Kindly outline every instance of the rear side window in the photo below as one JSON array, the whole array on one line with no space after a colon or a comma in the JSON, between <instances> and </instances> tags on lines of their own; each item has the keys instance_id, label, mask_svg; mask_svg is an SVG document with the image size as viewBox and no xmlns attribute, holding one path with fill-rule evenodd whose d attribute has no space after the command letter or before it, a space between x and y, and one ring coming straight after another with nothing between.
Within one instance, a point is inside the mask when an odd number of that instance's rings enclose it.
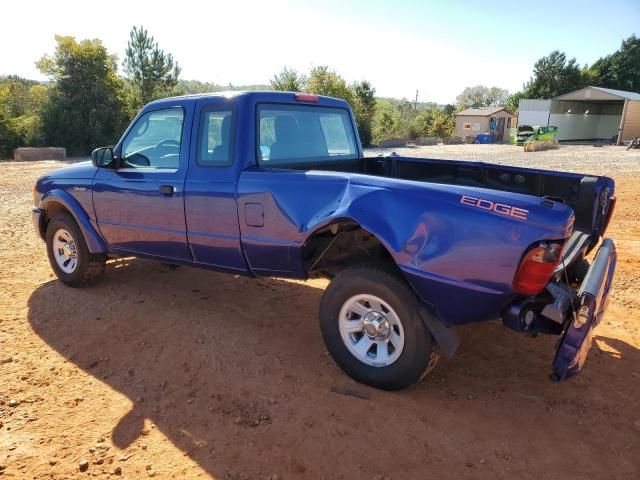
<instances>
[{"instance_id":1,"label":"rear side window","mask_svg":"<svg viewBox=\"0 0 640 480\"><path fill-rule=\"evenodd\" d=\"M228 109L205 109L201 117L197 163L203 166L226 166L231 165L233 158L233 111Z\"/></svg>"},{"instance_id":2,"label":"rear side window","mask_svg":"<svg viewBox=\"0 0 640 480\"><path fill-rule=\"evenodd\" d=\"M355 137L349 113L346 109L301 105L275 105L265 104L258 107L258 118L259 124L257 157L259 165L268 166L285 166L292 163L299 164L345 159L353 159L358 157Z\"/></svg>"}]
</instances>

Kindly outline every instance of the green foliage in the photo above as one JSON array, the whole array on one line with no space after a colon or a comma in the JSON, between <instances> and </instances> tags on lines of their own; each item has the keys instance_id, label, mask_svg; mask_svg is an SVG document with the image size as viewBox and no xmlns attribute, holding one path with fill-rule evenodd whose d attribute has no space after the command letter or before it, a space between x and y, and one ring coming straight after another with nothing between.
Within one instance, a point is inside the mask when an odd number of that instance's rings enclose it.
<instances>
[{"instance_id":1,"label":"green foliage","mask_svg":"<svg viewBox=\"0 0 640 480\"><path fill-rule=\"evenodd\" d=\"M281 91L301 92L306 89L307 79L304 75L299 74L296 70L285 67L280 73L276 74L270 82L271 89Z\"/></svg>"},{"instance_id":2,"label":"green foliage","mask_svg":"<svg viewBox=\"0 0 640 480\"><path fill-rule=\"evenodd\" d=\"M45 98L47 87L36 82L15 76L0 77L0 158L10 157L14 148L30 145L35 146L42 144L43 138L39 113Z\"/></svg>"},{"instance_id":3,"label":"green foliage","mask_svg":"<svg viewBox=\"0 0 640 480\"><path fill-rule=\"evenodd\" d=\"M406 100L396 101L378 100L373 125L373 134L374 144L382 140L394 138L400 138L408 140L414 140L421 137L429 137L446 138L452 136L455 128L454 107L449 105L443 108L433 104L423 104L415 105Z\"/></svg>"},{"instance_id":4,"label":"green foliage","mask_svg":"<svg viewBox=\"0 0 640 480\"><path fill-rule=\"evenodd\" d=\"M372 143L373 137L373 124L376 107L375 90L368 81L362 81L352 85L352 101L351 105L356 119L357 126L362 144L366 146Z\"/></svg>"},{"instance_id":5,"label":"green foliage","mask_svg":"<svg viewBox=\"0 0 640 480\"><path fill-rule=\"evenodd\" d=\"M597 86L634 92L640 92L640 39L635 35L633 35L622 41L621 48L612 54L598 60L588 69L587 76L589 80L588 84Z\"/></svg>"},{"instance_id":6,"label":"green foliage","mask_svg":"<svg viewBox=\"0 0 640 480\"><path fill-rule=\"evenodd\" d=\"M373 138L376 143L382 140L396 137L400 135L400 122L401 118L398 109L394 108L388 100L378 101L374 117L373 130Z\"/></svg>"},{"instance_id":7,"label":"green foliage","mask_svg":"<svg viewBox=\"0 0 640 480\"><path fill-rule=\"evenodd\" d=\"M347 84L344 78L333 70L330 70L328 66L319 66L311 69L307 84L307 92L338 98L351 102L353 98L353 93Z\"/></svg>"},{"instance_id":8,"label":"green foliage","mask_svg":"<svg viewBox=\"0 0 640 480\"><path fill-rule=\"evenodd\" d=\"M124 112L124 82L117 76L117 57L108 53L100 40L96 39L78 42L71 36L56 36L57 47L53 56L43 56L37 63L38 68L56 82L49 89L40 113L45 142L52 146L65 146L71 155L86 155L95 147L114 143L117 139L128 119Z\"/></svg>"},{"instance_id":9,"label":"green foliage","mask_svg":"<svg viewBox=\"0 0 640 480\"><path fill-rule=\"evenodd\" d=\"M584 86L584 79L580 67L576 62L575 58L568 60L565 53L556 50L538 60L534 65L534 69L533 76L530 80L524 87L525 98L546 99L555 97L578 89Z\"/></svg>"},{"instance_id":10,"label":"green foliage","mask_svg":"<svg viewBox=\"0 0 640 480\"><path fill-rule=\"evenodd\" d=\"M505 107L510 111L513 112L517 112L519 107L519 103L520 99L527 98L525 93L521 91L513 94L508 97Z\"/></svg>"},{"instance_id":11,"label":"green foliage","mask_svg":"<svg viewBox=\"0 0 640 480\"><path fill-rule=\"evenodd\" d=\"M507 90L496 87L488 87L480 85L465 88L461 94L457 96L456 101L457 108L461 110L472 107L504 106L506 104L509 94Z\"/></svg>"},{"instance_id":12,"label":"green foliage","mask_svg":"<svg viewBox=\"0 0 640 480\"><path fill-rule=\"evenodd\" d=\"M597 60L591 67L586 66L581 69L574 59L567 60L566 54L557 50L535 62L533 75L529 82L525 84L523 90L509 97L506 107L516 112L520 98L551 98L588 86L597 86L634 92L640 92L640 38L633 35L622 41L620 49L613 53Z\"/></svg>"},{"instance_id":13,"label":"green foliage","mask_svg":"<svg viewBox=\"0 0 640 480\"><path fill-rule=\"evenodd\" d=\"M262 90L268 90L270 86L257 84L249 85L234 85L230 84L226 85L221 85L211 82L203 82L196 80L179 80L176 89L186 94L196 94L227 91L239 91Z\"/></svg>"},{"instance_id":14,"label":"green foliage","mask_svg":"<svg viewBox=\"0 0 640 480\"><path fill-rule=\"evenodd\" d=\"M180 68L170 53L165 53L154 39L142 26L138 28L134 26L130 33L130 39L125 54L123 65L129 83L132 107L137 110L150 101L180 93L176 88L180 72Z\"/></svg>"}]
</instances>

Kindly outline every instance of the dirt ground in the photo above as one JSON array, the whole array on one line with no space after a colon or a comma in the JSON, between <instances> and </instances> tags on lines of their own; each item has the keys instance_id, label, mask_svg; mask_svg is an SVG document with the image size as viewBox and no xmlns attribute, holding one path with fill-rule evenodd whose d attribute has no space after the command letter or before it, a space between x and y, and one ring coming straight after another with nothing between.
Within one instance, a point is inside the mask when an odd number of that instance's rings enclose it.
<instances>
[{"instance_id":1,"label":"dirt ground","mask_svg":"<svg viewBox=\"0 0 640 480\"><path fill-rule=\"evenodd\" d=\"M325 281L294 282L277 279L248 279L184 267L174 270L154 262L132 259L110 261L105 277L93 287L78 290L66 288L53 278L43 244L34 234L30 216L32 186L37 176L62 165L54 162L17 163L0 162L0 448L0 476L15 479L113 478L320 479L640 479L640 312L638 273L640 269L640 152L627 152L620 148L564 147L558 151L521 154L511 146L477 146L413 148L412 155L482 159L613 175L617 182L618 210L608 234L618 243L618 266L609 312L599 328L584 372L569 382L554 385L548 378L556 337L526 338L492 322L460 328L461 346L455 359L442 361L429 378L410 390L388 393L356 384L336 367L323 346L316 316ZM365 399L331 392L333 387L353 389L365 395ZM89 463L85 473L78 467L83 459Z\"/></svg>"}]
</instances>

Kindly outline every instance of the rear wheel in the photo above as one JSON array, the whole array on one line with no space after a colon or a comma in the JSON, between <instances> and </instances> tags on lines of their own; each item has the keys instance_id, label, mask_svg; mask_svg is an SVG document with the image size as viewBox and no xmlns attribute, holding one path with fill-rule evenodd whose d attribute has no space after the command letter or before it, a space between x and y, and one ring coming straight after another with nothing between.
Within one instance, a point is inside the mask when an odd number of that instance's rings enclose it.
<instances>
[{"instance_id":1,"label":"rear wheel","mask_svg":"<svg viewBox=\"0 0 640 480\"><path fill-rule=\"evenodd\" d=\"M69 214L64 213L55 216L48 224L46 235L46 244L49 261L54 272L60 281L71 287L83 287L93 282L104 272L106 259L104 255L90 253L80 229L75 221Z\"/></svg>"},{"instance_id":2,"label":"rear wheel","mask_svg":"<svg viewBox=\"0 0 640 480\"><path fill-rule=\"evenodd\" d=\"M336 276L323 295L320 308L320 321L323 337L327 348L338 365L355 380L384 390L395 390L405 388L418 382L434 367L439 357L437 344L418 314L419 305L415 295L400 275L375 266L359 266L347 269Z\"/></svg>"}]
</instances>

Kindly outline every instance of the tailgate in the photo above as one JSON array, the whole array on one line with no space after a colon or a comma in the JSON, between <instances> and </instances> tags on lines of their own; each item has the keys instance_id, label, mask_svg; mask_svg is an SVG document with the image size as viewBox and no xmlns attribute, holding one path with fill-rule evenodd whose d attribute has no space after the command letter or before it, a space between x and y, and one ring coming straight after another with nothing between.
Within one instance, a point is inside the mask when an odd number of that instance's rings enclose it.
<instances>
[{"instance_id":1,"label":"tailgate","mask_svg":"<svg viewBox=\"0 0 640 480\"><path fill-rule=\"evenodd\" d=\"M565 380L579 373L583 366L591 346L593 330L600 321L606 308L616 263L616 251L614 243L611 239L605 239L599 249L578 293L576 312L566 321L555 356L551 377L555 381Z\"/></svg>"}]
</instances>

